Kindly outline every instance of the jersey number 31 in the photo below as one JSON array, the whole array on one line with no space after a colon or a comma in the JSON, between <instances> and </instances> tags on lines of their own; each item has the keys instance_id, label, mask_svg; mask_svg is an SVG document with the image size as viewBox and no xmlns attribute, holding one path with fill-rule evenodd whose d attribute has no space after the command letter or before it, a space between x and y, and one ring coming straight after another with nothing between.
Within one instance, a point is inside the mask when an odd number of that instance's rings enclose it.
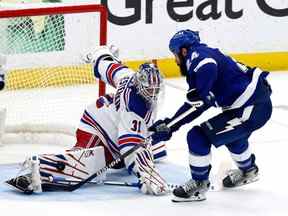
<instances>
[{"instance_id":1,"label":"jersey number 31","mask_svg":"<svg viewBox=\"0 0 288 216\"><path fill-rule=\"evenodd\" d=\"M132 122L132 126L131 130L139 133L141 132L140 128L141 130L141 121L133 120Z\"/></svg>"}]
</instances>

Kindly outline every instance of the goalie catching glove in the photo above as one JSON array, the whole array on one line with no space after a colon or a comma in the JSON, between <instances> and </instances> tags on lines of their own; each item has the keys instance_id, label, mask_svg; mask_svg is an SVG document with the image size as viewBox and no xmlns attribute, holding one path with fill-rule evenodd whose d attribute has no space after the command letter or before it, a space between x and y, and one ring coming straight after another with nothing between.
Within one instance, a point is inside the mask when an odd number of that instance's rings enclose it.
<instances>
[{"instance_id":1,"label":"goalie catching glove","mask_svg":"<svg viewBox=\"0 0 288 216\"><path fill-rule=\"evenodd\" d=\"M119 58L119 50L116 46L112 45L108 46L100 46L89 52L84 54L83 53L81 57L82 61L83 61L88 64L90 63L94 63L100 59L104 60L113 61L120 63L121 63L121 60Z\"/></svg>"},{"instance_id":2,"label":"goalie catching glove","mask_svg":"<svg viewBox=\"0 0 288 216\"><path fill-rule=\"evenodd\" d=\"M170 191L166 182L160 175L157 171L154 164L152 156L149 150L140 147L136 152L134 155L135 156L134 163L133 172L135 173L139 180L140 186L140 190L145 194L158 195L162 195L166 194Z\"/></svg>"}]
</instances>

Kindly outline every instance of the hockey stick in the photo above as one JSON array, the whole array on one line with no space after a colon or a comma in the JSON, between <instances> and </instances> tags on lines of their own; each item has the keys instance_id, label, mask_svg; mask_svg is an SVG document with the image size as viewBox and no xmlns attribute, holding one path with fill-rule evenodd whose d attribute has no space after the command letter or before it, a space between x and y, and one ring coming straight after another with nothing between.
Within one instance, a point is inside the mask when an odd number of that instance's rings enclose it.
<instances>
[{"instance_id":1,"label":"hockey stick","mask_svg":"<svg viewBox=\"0 0 288 216\"><path fill-rule=\"evenodd\" d=\"M113 181L90 181L86 183L88 184L97 185L103 185L120 186L135 187L139 187L139 183L137 182L129 182L123 181L125 182ZM66 183L66 185L71 184L79 183L82 181L77 180L73 180L67 179L60 177L55 178L55 176L51 182L52 183L58 184L62 184Z\"/></svg>"},{"instance_id":2,"label":"hockey stick","mask_svg":"<svg viewBox=\"0 0 288 216\"><path fill-rule=\"evenodd\" d=\"M138 182L132 182L122 181L124 182L116 181L104 181L100 182L94 181L90 181L86 183L88 184L97 185L102 185L117 186L132 187L136 188L140 188L141 184ZM54 184L58 186L61 185L64 187L61 189L65 190L65 188L69 187L69 183L70 184L80 183L82 181L76 180L71 180L60 177L54 177L52 181L52 178L50 184L52 185ZM171 191L180 185L172 184L168 184L169 191Z\"/></svg>"},{"instance_id":3,"label":"hockey stick","mask_svg":"<svg viewBox=\"0 0 288 216\"><path fill-rule=\"evenodd\" d=\"M140 188L141 184L138 182L132 182L122 181L124 182L116 181L104 181L102 182L90 181L86 183L88 184L95 185L103 185L114 186L127 187ZM51 189L54 183L56 187L56 189L65 190L65 188L69 187L69 183L70 184L80 183L82 181L77 180L61 179L53 181L54 182L50 184L50 187ZM209 190L213 192L220 191L222 190L222 186L218 181L222 180L213 178ZM179 184L173 184L169 183L167 184L169 192L171 192L176 188L180 186Z\"/></svg>"},{"instance_id":4,"label":"hockey stick","mask_svg":"<svg viewBox=\"0 0 288 216\"><path fill-rule=\"evenodd\" d=\"M134 152L143 145L137 145L135 146L114 160L104 167L100 169L96 172L87 178L77 184L69 186L67 189L68 191L72 191L76 190L88 182L89 182L93 179L101 175L109 169L113 167L117 164L123 160L132 153ZM203 104L200 104L196 106L193 106L189 109L181 114L170 122L171 123L167 124L167 127L170 127L177 123L179 121L183 119L187 116L198 109L196 108L200 106ZM147 140L150 136L146 138Z\"/></svg>"}]
</instances>

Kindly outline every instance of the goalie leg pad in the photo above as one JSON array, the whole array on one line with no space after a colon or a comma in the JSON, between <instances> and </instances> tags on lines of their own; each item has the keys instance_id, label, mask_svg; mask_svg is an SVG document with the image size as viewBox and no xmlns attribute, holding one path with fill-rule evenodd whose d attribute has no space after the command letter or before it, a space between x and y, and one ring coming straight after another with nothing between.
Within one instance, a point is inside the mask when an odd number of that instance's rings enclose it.
<instances>
[{"instance_id":1,"label":"goalie leg pad","mask_svg":"<svg viewBox=\"0 0 288 216\"><path fill-rule=\"evenodd\" d=\"M160 175L156 169L154 165L151 153L146 149L142 148L139 148L141 149L137 151L135 158L135 165L133 170L139 178L141 191L146 194L157 195L163 195L169 192L169 190L168 186L166 182Z\"/></svg>"},{"instance_id":2,"label":"goalie leg pad","mask_svg":"<svg viewBox=\"0 0 288 216\"><path fill-rule=\"evenodd\" d=\"M101 146L97 146L97 147L85 149L73 149L68 151L64 154L60 154L56 155L52 154L39 155L40 165L40 172L42 180L46 181L51 182L51 179L63 178L71 180L82 180L87 178L98 170L102 168L106 165L104 154L104 148ZM103 181L106 177L105 172L103 175L98 177L95 181Z\"/></svg>"},{"instance_id":3,"label":"goalie leg pad","mask_svg":"<svg viewBox=\"0 0 288 216\"><path fill-rule=\"evenodd\" d=\"M60 184L58 181L63 182L63 180L70 185L74 180L74 183L82 180L87 178L102 168L106 165L104 153L104 148L101 146L87 149L76 149L67 151L65 154L41 154L43 155L29 157L23 164L25 170L28 170L28 173L6 181L6 183L26 193L49 191L54 190L52 189L59 190L65 186L65 182ZM106 173L104 173L96 178L96 182L103 182L106 178Z\"/></svg>"}]
</instances>

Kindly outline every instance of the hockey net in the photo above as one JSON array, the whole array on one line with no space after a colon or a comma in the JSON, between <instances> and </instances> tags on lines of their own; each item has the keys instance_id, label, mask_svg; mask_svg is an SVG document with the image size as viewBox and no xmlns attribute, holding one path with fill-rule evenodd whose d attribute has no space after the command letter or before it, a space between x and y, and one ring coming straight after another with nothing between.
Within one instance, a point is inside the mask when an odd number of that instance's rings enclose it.
<instances>
[{"instance_id":1,"label":"hockey net","mask_svg":"<svg viewBox=\"0 0 288 216\"><path fill-rule=\"evenodd\" d=\"M63 133L73 135L86 105L95 101L97 97L105 92L105 86L102 82L98 83L93 74L92 67L82 63L81 56L97 46L106 44L107 30L107 9L101 5L92 4L88 5L66 5L54 6L54 4L48 6L31 4L19 4L0 9L0 54L7 56L7 62L5 66L7 70L5 90L0 92L0 127L4 128L2 139L5 144L5 135L12 133L30 134L35 133Z\"/></svg>"}]
</instances>

